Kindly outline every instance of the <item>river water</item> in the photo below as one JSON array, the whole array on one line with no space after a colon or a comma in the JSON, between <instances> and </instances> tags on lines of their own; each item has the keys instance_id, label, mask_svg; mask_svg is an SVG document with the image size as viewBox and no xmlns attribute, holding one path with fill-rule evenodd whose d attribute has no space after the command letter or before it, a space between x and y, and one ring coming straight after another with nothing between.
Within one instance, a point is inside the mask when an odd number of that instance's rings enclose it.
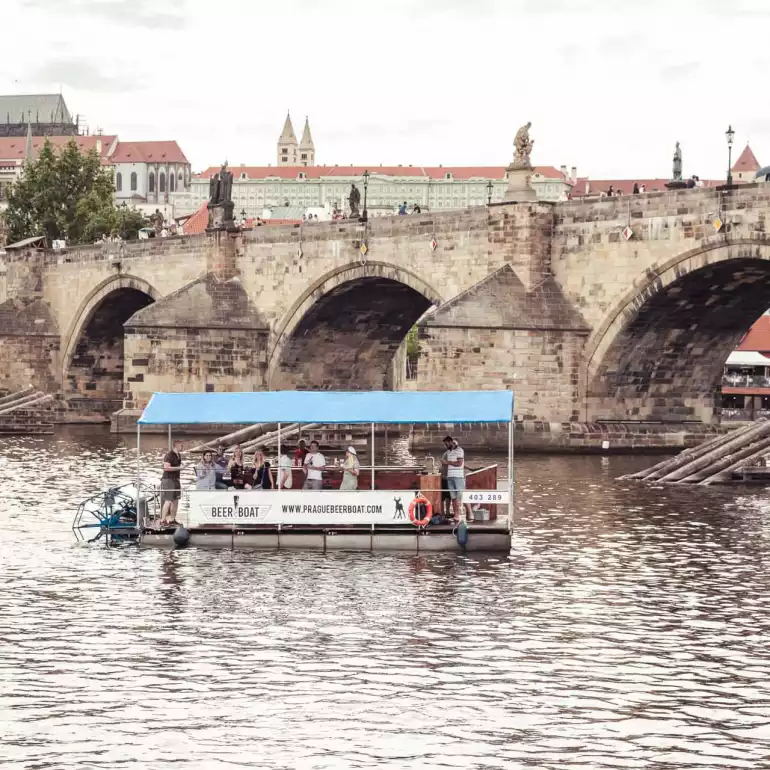
<instances>
[{"instance_id":1,"label":"river water","mask_svg":"<svg viewBox=\"0 0 770 770\"><path fill-rule=\"evenodd\" d=\"M99 430L79 429L44 438L5 438L0 441L0 576L0 765L15 768L159 770L165 768L394 768L559 768L752 768L770 768L770 493L762 490L657 488L613 480L619 475L654 463L650 457L517 457L517 528L511 557L173 551L76 545L70 529L72 509L85 493L130 474L135 457L131 447Z\"/></svg>"}]
</instances>

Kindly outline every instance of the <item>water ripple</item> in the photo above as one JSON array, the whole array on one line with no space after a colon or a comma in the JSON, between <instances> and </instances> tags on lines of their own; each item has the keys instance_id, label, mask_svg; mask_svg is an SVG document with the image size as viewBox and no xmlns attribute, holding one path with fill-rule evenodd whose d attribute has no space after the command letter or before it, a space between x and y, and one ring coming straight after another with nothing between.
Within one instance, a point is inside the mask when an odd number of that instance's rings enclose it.
<instances>
[{"instance_id":1,"label":"water ripple","mask_svg":"<svg viewBox=\"0 0 770 770\"><path fill-rule=\"evenodd\" d=\"M48 438L4 439L0 464L5 483L0 508L0 763L18 768L298 768L304 769L519 768L698 768L702 770L767 767L770 754L770 576L770 499L764 491L659 488L614 482L617 475L653 462L647 458L522 457L516 462L519 501L512 557L177 551L76 546L69 530L73 507L83 495L133 471L134 454L120 439L81 429ZM163 441L149 442L155 463Z\"/></svg>"}]
</instances>

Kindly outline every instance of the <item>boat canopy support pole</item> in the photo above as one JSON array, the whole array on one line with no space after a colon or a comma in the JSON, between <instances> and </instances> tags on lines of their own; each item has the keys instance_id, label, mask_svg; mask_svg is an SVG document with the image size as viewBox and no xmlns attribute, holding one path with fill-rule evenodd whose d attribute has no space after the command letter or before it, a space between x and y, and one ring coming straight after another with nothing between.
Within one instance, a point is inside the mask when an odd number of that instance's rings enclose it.
<instances>
[{"instance_id":1,"label":"boat canopy support pole","mask_svg":"<svg viewBox=\"0 0 770 770\"><path fill-rule=\"evenodd\" d=\"M508 518L509 530L512 530L514 519L514 463L514 422L512 413L509 423L508 434L508 471L509 485Z\"/></svg>"},{"instance_id":2,"label":"boat canopy support pole","mask_svg":"<svg viewBox=\"0 0 770 770\"><path fill-rule=\"evenodd\" d=\"M142 493L140 479L141 460L140 447L141 425L137 421L136 464L136 476L135 485L137 496L136 502L137 518L137 529L141 532L144 524L144 520L142 504Z\"/></svg>"},{"instance_id":3,"label":"boat canopy support pole","mask_svg":"<svg viewBox=\"0 0 770 770\"><path fill-rule=\"evenodd\" d=\"M371 489L374 490L375 488L375 425L373 422L371 425Z\"/></svg>"},{"instance_id":4,"label":"boat canopy support pole","mask_svg":"<svg viewBox=\"0 0 770 770\"><path fill-rule=\"evenodd\" d=\"M277 425L278 432L277 441L277 463L276 461L277 469L276 467L278 491L282 490L282 484L281 473L282 475L281 460L282 455L281 452L281 436L282 424L279 422Z\"/></svg>"},{"instance_id":5,"label":"boat canopy support pole","mask_svg":"<svg viewBox=\"0 0 770 770\"><path fill-rule=\"evenodd\" d=\"M172 447L172 428L170 424L168 426L168 451L171 451Z\"/></svg>"}]
</instances>

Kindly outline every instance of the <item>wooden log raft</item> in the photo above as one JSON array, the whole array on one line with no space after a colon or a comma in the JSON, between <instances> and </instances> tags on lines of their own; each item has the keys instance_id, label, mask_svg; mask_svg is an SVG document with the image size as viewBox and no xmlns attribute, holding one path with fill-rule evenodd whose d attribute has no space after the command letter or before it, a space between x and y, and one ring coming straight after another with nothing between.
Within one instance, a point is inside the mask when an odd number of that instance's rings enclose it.
<instances>
[{"instance_id":1,"label":"wooden log raft","mask_svg":"<svg viewBox=\"0 0 770 770\"><path fill-rule=\"evenodd\" d=\"M701 444L684 450L672 458L668 458L645 470L619 477L619 480L646 480L650 481L660 479L667 474L704 455L718 446L747 433L755 425L747 425L739 428L727 434L721 434Z\"/></svg>"}]
</instances>

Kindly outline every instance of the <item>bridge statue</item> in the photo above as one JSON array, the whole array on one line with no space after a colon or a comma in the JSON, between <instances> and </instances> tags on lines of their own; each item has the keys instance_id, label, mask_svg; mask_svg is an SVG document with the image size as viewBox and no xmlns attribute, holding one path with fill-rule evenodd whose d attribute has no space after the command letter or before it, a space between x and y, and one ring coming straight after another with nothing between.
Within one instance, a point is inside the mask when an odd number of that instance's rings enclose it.
<instances>
[{"instance_id":1,"label":"bridge statue","mask_svg":"<svg viewBox=\"0 0 770 770\"><path fill-rule=\"evenodd\" d=\"M359 209L361 197L360 192L356 186L352 184L349 197L350 213L350 218L355 219L359 218Z\"/></svg>"},{"instance_id":2,"label":"bridge statue","mask_svg":"<svg viewBox=\"0 0 770 770\"><path fill-rule=\"evenodd\" d=\"M529 130L532 124L529 122L519 128L515 136L514 143L515 152L513 165L517 167L531 167L531 153L534 145L534 141L530 139Z\"/></svg>"},{"instance_id":3,"label":"bridge statue","mask_svg":"<svg viewBox=\"0 0 770 770\"><path fill-rule=\"evenodd\" d=\"M215 173L210 180L209 191L210 200L208 204L209 216L208 230L236 229L233 217L234 207L232 196L233 174L228 169L227 161L225 161L221 168L219 173Z\"/></svg>"},{"instance_id":4,"label":"bridge statue","mask_svg":"<svg viewBox=\"0 0 770 770\"><path fill-rule=\"evenodd\" d=\"M673 158L673 173L672 180L677 181L682 181L682 154L679 141L676 141L675 150Z\"/></svg>"},{"instance_id":5,"label":"bridge statue","mask_svg":"<svg viewBox=\"0 0 770 770\"><path fill-rule=\"evenodd\" d=\"M529 134L532 123L528 121L524 126L520 127L516 133L514 140L514 160L506 170L509 183L504 198L504 202L520 202L537 200L537 196L531 184L531 178L533 171L531 163L531 155L534 143Z\"/></svg>"}]
</instances>

